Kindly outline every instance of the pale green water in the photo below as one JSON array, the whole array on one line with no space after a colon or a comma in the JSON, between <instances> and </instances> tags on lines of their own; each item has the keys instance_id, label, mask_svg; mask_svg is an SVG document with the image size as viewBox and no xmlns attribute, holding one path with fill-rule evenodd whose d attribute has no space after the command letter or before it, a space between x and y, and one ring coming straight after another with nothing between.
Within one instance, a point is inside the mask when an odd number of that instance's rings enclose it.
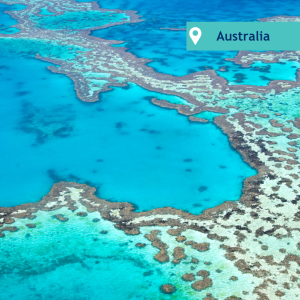
<instances>
[{"instance_id":1,"label":"pale green water","mask_svg":"<svg viewBox=\"0 0 300 300\"><path fill-rule=\"evenodd\" d=\"M166 233L169 227L163 228L150 227L141 229L141 234L136 236L129 236L114 228L112 223L101 218L99 212L89 213L87 217L80 217L75 214L80 211L87 211L81 205L75 204L80 208L73 212L64 208L53 212L38 212L34 220L19 220L13 225L19 227L19 231L15 233L6 233L6 237L1 239L0 250L0 298L16 300L23 299L110 299L175 299L200 299L210 292L220 299L230 295L241 296L241 290L250 291L254 286L255 282L251 275L241 273L224 256L224 251L219 248L219 242L211 244L210 250L201 253L181 243L176 242L174 237ZM153 258L158 251L143 235L155 229L163 230L160 236L162 241L167 242L169 246L168 252L171 258L174 247L181 246L185 249L186 258L179 264L167 263L161 264ZM210 272L210 277L213 281L212 287L200 292L196 292L191 288L191 284L180 279L184 273L195 273L203 269ZM203 234L188 230L184 233L189 240L195 239L199 242L211 242ZM159 291L159 286L166 283L170 283L176 286L177 292L171 296L163 294ZM51 217L59 213L70 219L66 222L61 222ZM33 229L28 229L24 224L32 223L38 226ZM135 243L146 243L146 248L136 248ZM199 264L190 264L192 257L199 259ZM231 281L230 276L238 276L239 281ZM212 265L206 266L204 261L210 261ZM93 222L94 217L100 219L98 223ZM202 276L196 276L197 280L201 280ZM243 282L242 288L239 282Z\"/></svg>"}]
</instances>

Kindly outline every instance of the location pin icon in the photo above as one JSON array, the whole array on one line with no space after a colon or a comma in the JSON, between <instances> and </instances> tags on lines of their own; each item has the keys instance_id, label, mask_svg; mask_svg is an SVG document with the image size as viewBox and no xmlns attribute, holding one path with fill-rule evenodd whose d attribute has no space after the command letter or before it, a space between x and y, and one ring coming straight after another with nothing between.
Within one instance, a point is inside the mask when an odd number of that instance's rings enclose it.
<instances>
[{"instance_id":1,"label":"location pin icon","mask_svg":"<svg viewBox=\"0 0 300 300\"><path fill-rule=\"evenodd\" d=\"M190 28L189 35L194 43L196 45L200 38L202 34L201 30L197 27L193 27L191 30ZM196 35L193 34L195 33Z\"/></svg>"}]
</instances>

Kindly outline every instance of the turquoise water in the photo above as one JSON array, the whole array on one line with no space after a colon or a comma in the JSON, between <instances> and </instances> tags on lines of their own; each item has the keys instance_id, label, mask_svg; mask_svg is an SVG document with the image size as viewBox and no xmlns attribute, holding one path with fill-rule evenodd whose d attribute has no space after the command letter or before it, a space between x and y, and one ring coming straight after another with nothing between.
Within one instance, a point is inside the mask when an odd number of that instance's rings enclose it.
<instances>
[{"instance_id":1,"label":"turquoise water","mask_svg":"<svg viewBox=\"0 0 300 300\"><path fill-rule=\"evenodd\" d=\"M211 112L207 111L205 111L198 114L195 114L194 117L197 117L205 119L211 121L213 121L214 118L221 115L220 113Z\"/></svg>"},{"instance_id":2,"label":"turquoise water","mask_svg":"<svg viewBox=\"0 0 300 300\"><path fill-rule=\"evenodd\" d=\"M65 60L72 60L78 56L77 51L85 51L88 49L74 45L73 44L71 50L69 44L62 45L57 42L53 41L37 39L21 38L17 39L11 38L5 38L0 40L1 53L5 56L18 53L22 55L23 57L34 58L37 52L43 57L47 57L51 56L51 58Z\"/></svg>"},{"instance_id":3,"label":"turquoise water","mask_svg":"<svg viewBox=\"0 0 300 300\"><path fill-rule=\"evenodd\" d=\"M41 15L54 15L54 13L53 13L49 11L48 11L47 7L43 7L40 12Z\"/></svg>"},{"instance_id":4,"label":"turquoise water","mask_svg":"<svg viewBox=\"0 0 300 300\"><path fill-rule=\"evenodd\" d=\"M170 275L170 271L164 272L162 265L152 260L157 251L148 244L147 249L139 249L134 244L138 242L148 242L143 236L135 237L126 236L123 232L115 230L112 223L102 220L98 223L91 222L91 218L76 218L74 213L69 222L63 223L51 218L51 213L42 213L44 221L42 226L29 232L25 228L15 235L2 239L0 247L1 256L0 261L0 283L1 287L0 294L0 299L107 299L111 300L120 299L146 299L159 297L159 286L171 280L166 275ZM7 254L17 248L20 254L18 258ZM170 299L165 297L161 293L161 299ZM108 234L100 234L105 230ZM127 278L126 283L123 278Z\"/></svg>"},{"instance_id":5,"label":"turquoise water","mask_svg":"<svg viewBox=\"0 0 300 300\"><path fill-rule=\"evenodd\" d=\"M74 58L76 49L70 55L69 46L47 45L39 41L25 40L18 42L1 42L0 71L0 122L1 154L0 177L1 187L0 206L9 206L29 202L36 202L49 191L53 183L64 180L90 184L98 189L97 195L112 201L127 201L133 203L139 211L165 206L172 206L197 214L226 200L236 200L240 197L243 181L247 177L256 174L229 145L228 139L213 123L205 124L193 123L175 111L154 106L149 100L153 97L165 99L173 103L183 103L180 98L150 92L132 84L127 88L117 88L100 96L100 101L93 103L82 103L76 96L73 82L65 76L51 73L45 68L50 64L29 58L36 52L65 59ZM191 240L211 242L210 250L202 253L188 252L186 261L178 265L170 263L162 265L152 258L158 252L142 235L156 228L144 228L139 236L128 236L95 213L89 213L87 217L79 217L68 209L60 212L69 218L69 222L61 223L51 217L58 212L38 212L35 220L20 220L13 224L21 229L15 233L6 233L0 244L0 298L16 300L65 299L79 300L88 299L203 299L210 291L217 299L224 299L232 294L241 297L241 289L252 291L255 279L248 274L243 274L226 259L218 241L207 240L204 234L193 232L194 237L184 233ZM137 9L147 18L147 22L134 25L124 25L103 31L104 36L126 41L126 47L140 56L155 59L150 65L162 72L181 75L209 68L217 70L220 66L228 66L228 72L219 72L232 83L264 85L279 74L281 79L294 80L297 64L289 62L285 64L266 65L259 62L249 70L222 60L235 54L228 52L185 53L184 32L159 31L160 27L182 27L187 19L220 20L253 20L253 18L279 14L296 14L300 11L298 2L263 1L258 4L241 1L226 2L228 9L219 1L201 1L201 11L193 6L194 1L180 2L176 1L164 3L164 9L159 1L144 2L136 1L101 1L101 6L105 8ZM214 286L199 293L194 292L188 284L180 279L185 272L196 272L201 269L209 270ZM168 282L175 285L178 291L172 297L159 293L159 286ZM165 232L168 228L158 228L163 231L162 240L168 244L170 254L178 243ZM195 270L191 271L190 257L197 257L200 261ZM196 116L212 120L217 114L204 112ZM38 227L30 230L24 226L28 223L35 223ZM144 249L135 248L136 242L147 243ZM69 28L79 28L75 22L65 22ZM4 48L23 53L8 55ZM235 282L228 278L238 275L239 281ZM101 219L99 223L91 222L95 216ZM70 15L64 15L60 20L70 20ZM86 19L80 18L81 26L85 26ZM56 25L48 20L53 29L60 29ZM211 261L212 265L206 266L203 261Z\"/></svg>"},{"instance_id":6,"label":"turquoise water","mask_svg":"<svg viewBox=\"0 0 300 300\"><path fill-rule=\"evenodd\" d=\"M102 219L98 212L90 213L85 217L80 217L76 215L78 211L87 211L79 205L79 209L73 212L65 208L53 212L38 211L34 220L19 220L13 225L18 226L19 231L14 233L6 233L0 244L0 298L15 300L47 300L51 299L60 300L118 299L131 300L171 299L176 300L203 299L207 293L211 293L219 299L225 299L224 295L234 295L241 296L241 290L251 291L256 284L251 274L242 274L232 263L223 256L225 252L220 246L219 242L211 244L209 251L201 252L183 244L176 242L175 237L165 233L170 227L155 227L141 228L141 234L134 236L127 236L123 231L117 230L111 222ZM185 248L186 259L179 264L175 264L170 261L163 264L156 261L154 257L158 252L144 236L156 228L162 231L160 238L169 245L168 253L171 259L174 248L180 246ZM189 282L185 282L181 278L183 274L192 272L196 274L199 270L206 270L210 272L210 277L213 281L213 286L200 292L193 291ZM190 230L184 233L188 240L210 242L204 234ZM160 285L170 283L178 289L171 297L160 292ZM60 222L52 216L58 213L70 219L66 222ZM37 224L35 229L29 229L24 225L30 223ZM146 243L145 248L136 248L135 243ZM192 257L199 259L199 264L190 264ZM233 275L240 279L236 282L229 279ZM204 261L212 261L211 265L205 265ZM95 217L100 222L92 222ZM197 275L199 281L203 278ZM240 283L241 280L243 284L242 289Z\"/></svg>"},{"instance_id":7,"label":"turquoise water","mask_svg":"<svg viewBox=\"0 0 300 300\"><path fill-rule=\"evenodd\" d=\"M101 197L114 201L127 201L135 204L138 210L147 210L158 207L171 206L199 214L204 209L220 204L226 200L236 200L241 196L242 183L245 178L256 174L230 146L227 138L214 124L201 124L189 122L187 117L180 115L174 110L163 109L150 103L150 98L155 97L175 102L177 98L147 91L133 84L128 89L117 88L113 91L102 94L99 103L85 103L77 99L72 82L65 76L50 73L45 67L50 64L36 60L19 57L1 57L1 76L0 87L1 97L0 137L5 143L1 150L1 165L0 174L2 189L0 206L8 206L37 201L48 192L53 183L62 180L88 183L98 188L98 193Z\"/></svg>"}]
</instances>

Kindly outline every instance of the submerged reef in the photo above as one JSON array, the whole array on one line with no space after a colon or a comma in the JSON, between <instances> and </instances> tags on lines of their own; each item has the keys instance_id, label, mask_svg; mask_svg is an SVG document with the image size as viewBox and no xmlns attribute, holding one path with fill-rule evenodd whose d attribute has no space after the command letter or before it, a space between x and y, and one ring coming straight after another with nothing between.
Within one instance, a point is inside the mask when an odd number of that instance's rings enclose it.
<instances>
[{"instance_id":1,"label":"submerged reef","mask_svg":"<svg viewBox=\"0 0 300 300\"><path fill-rule=\"evenodd\" d=\"M49 194L40 201L9 208L0 208L0 218L1 253L0 266L2 278L14 280L14 276L36 276L59 269L65 265L78 263L91 264L87 259L101 260L104 254L102 246L95 246L92 241L102 240L101 236L105 235L105 241L112 243L112 247L117 248L118 243L125 244L125 254L135 259L137 254L142 268L162 268L165 272L152 284L156 299L163 299L159 294L172 294L175 299L196 299L203 298L209 294L212 299L230 299L236 297L243 299L275 298L272 294L296 298L298 288L299 265L300 261L297 220L282 222L287 213L281 209L279 214L274 211L268 212L272 207L262 204L252 207L243 203L227 202L217 209L210 209L198 217L169 207L160 208L147 212L135 213L133 205L126 203L112 203L94 196L95 189L87 185L67 182L61 182L54 185Z\"/></svg>"},{"instance_id":2,"label":"submerged reef","mask_svg":"<svg viewBox=\"0 0 300 300\"><path fill-rule=\"evenodd\" d=\"M167 299L164 295L172 294L172 299L196 299L205 297L208 293L222 300L233 295L237 296L248 295L262 281L250 274L235 267L232 261L226 258L227 252L225 238L212 233L211 225L202 217L195 216L170 208L160 208L150 212L135 213L132 205L128 203L112 203L94 196L95 188L70 182L61 182L54 185L49 194L39 202L25 204L11 208L1 208L0 219L1 224L0 265L2 284L8 284L12 281L22 279L22 283L33 275L39 282L42 275L57 271L66 266L80 264L92 274L97 271L101 281L96 283L101 287L103 281L100 270L96 267L103 259L116 260L125 268L124 260L131 258L133 264L144 272L145 281L140 289L135 291L134 298L145 292L145 287L151 291L146 293L156 299ZM153 281L151 285L146 281L149 276ZM241 292L240 284L241 280L245 283ZM132 299L123 294L122 299ZM122 253L118 249L122 244ZM77 297L83 296L79 291ZM89 282L94 283L90 277ZM5 293L5 288L0 293ZM152 270L156 270L156 276Z\"/></svg>"},{"instance_id":3,"label":"submerged reef","mask_svg":"<svg viewBox=\"0 0 300 300\"><path fill-rule=\"evenodd\" d=\"M152 99L153 104L170 109L175 109L193 121L206 122L195 115L205 111L223 114L214 118L215 124L220 127L229 138L232 146L243 156L244 160L257 170L258 174L245 180L242 198L237 202L226 202L197 216L169 207L155 209L151 211L135 213L133 205L126 203L111 203L94 196L95 189L86 185L64 182L55 184L50 193L39 202L26 204L11 208L0 208L0 225L1 245L19 243L27 234L47 227L49 222L56 222L66 228L74 218L81 218L78 226L90 219L89 226L97 226L97 220L107 220L116 232L123 232L136 242L135 250L151 254L151 261L167 270L156 290L159 295L172 295L173 299L195 298L214 299L299 299L300 250L299 237L300 209L299 205L300 181L299 147L300 143L300 82L298 69L296 81L281 80L271 81L267 86L231 85L214 71L208 70L180 77L162 74L145 65L150 60L138 58L121 47L110 47L123 41L109 41L90 36L91 30L128 23L136 23L141 21L134 11L106 10L98 7L96 3L78 3L73 1L14 0L1 2L8 4L22 4L27 6L23 10L7 12L19 22L14 27L21 31L13 34L0 34L0 44L14 52L26 51L36 58L55 64L47 68L55 73L65 74L73 80L78 97L83 101L89 102L98 101L100 92L105 92L116 86L126 86L130 81L152 91L180 96L185 104L171 103L163 99ZM268 52L263 53L242 51L231 61L248 67L255 61L278 63L282 60L300 60L300 51ZM1 267L2 273L10 274L15 265L24 272L35 262L24 263L16 260L16 254L11 253L8 257L2 256ZM278 16L259 21L298 21L299 17ZM37 273L60 266L49 261L50 266L37 267ZM39 14L45 6L51 14L46 15ZM100 234L110 235L105 228ZM176 276L171 278L169 274L175 271ZM21 46L30 43L26 50Z\"/></svg>"}]
</instances>

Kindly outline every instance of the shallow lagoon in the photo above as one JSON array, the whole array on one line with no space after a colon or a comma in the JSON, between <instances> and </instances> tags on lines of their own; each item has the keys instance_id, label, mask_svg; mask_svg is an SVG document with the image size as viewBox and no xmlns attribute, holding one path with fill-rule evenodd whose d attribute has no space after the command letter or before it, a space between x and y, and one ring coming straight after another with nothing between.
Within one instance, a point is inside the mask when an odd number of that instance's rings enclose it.
<instances>
[{"instance_id":1,"label":"shallow lagoon","mask_svg":"<svg viewBox=\"0 0 300 300\"><path fill-rule=\"evenodd\" d=\"M1 100L0 137L2 141L0 178L2 183L1 206L8 206L37 201L48 192L53 183L62 180L87 183L98 188L98 195L112 201L127 201L135 204L138 210L148 210L158 207L171 206L197 213L221 203L226 200L237 200L241 194L243 179L257 173L245 163L237 152L231 148L227 138L214 124L189 123L187 117L180 115L174 110L163 109L150 103L151 96L175 102L181 99L147 91L135 85L125 89L119 88L101 95L101 100L95 103L85 103L77 99L72 81L65 76L52 73L46 69L47 63L32 59L0 57L1 71L0 91L3 96Z\"/></svg>"},{"instance_id":2,"label":"shallow lagoon","mask_svg":"<svg viewBox=\"0 0 300 300\"><path fill-rule=\"evenodd\" d=\"M93 299L106 299L110 300L119 299L129 300L134 299L171 299L175 300L192 299L203 299L207 293L211 293L219 299L223 299L229 295L241 296L243 290L251 291L255 285L255 279L249 274L243 274L228 260L224 257L225 251L219 247L221 243L217 241L211 245L209 251L199 252L191 247L178 242L166 232L170 227L149 227L141 228L141 234L133 236L127 235L122 231L115 228L112 222L102 219L98 212L89 213L85 218L77 215L78 211L86 211L86 209L77 203L78 210L74 211L64 208L51 212L39 211L33 221L22 219L13 224L19 227L19 231L14 233L6 232L6 236L1 239L0 248L0 299L18 300L29 299L33 300L64 299L84 300ZM169 245L168 253L171 257L174 248L179 246L184 247L187 256L184 262L176 265L170 261L163 264L153 259L158 252L144 236L152 230L162 230L160 238ZM214 286L198 292L193 290L190 283L182 280L182 275L188 272L196 272L203 269L209 271ZM188 239L206 242L211 242L203 233L187 230L184 234ZM167 295L160 292L158 287L169 282L177 287L177 292L172 295ZM61 222L52 217L59 212L70 219L66 222ZM36 224L36 228L30 230L25 226L28 222ZM135 243L146 243L146 248L136 248ZM197 258L200 262L191 266L190 262L192 258ZM238 277L240 281L233 281L229 279L233 275ZM211 261L211 265L206 265L204 261ZM95 217L100 222L92 222ZM203 277L198 276L198 281Z\"/></svg>"}]
</instances>

